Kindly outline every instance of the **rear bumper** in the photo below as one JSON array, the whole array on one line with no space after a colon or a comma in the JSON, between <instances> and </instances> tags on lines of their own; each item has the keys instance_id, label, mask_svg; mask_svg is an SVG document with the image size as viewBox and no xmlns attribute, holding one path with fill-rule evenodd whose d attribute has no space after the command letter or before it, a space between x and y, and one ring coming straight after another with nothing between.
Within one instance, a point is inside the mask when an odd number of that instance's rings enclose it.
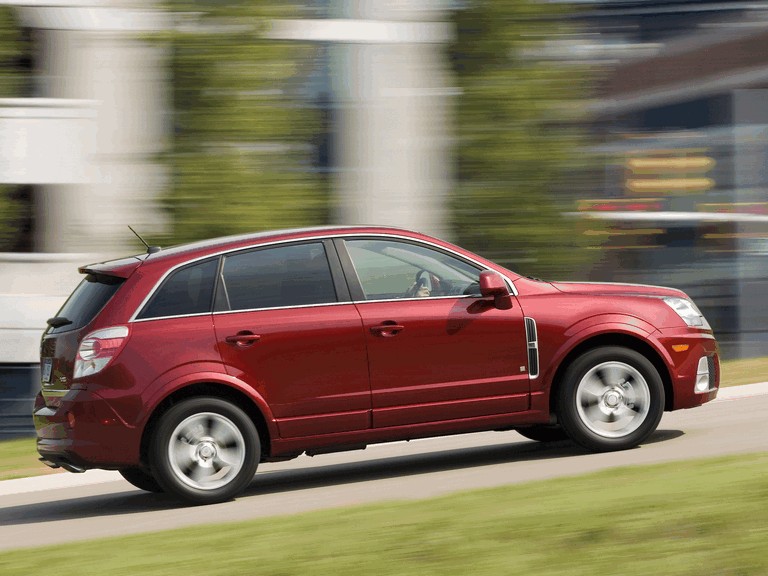
<instances>
[{"instance_id":1,"label":"rear bumper","mask_svg":"<svg viewBox=\"0 0 768 576\"><path fill-rule=\"evenodd\" d=\"M672 405L667 405L666 410L675 410L699 406L716 398L720 383L719 348L716 340L710 333L677 328L660 330L652 336L663 351L669 369L672 389ZM697 374L699 370L699 363L702 358L706 358L708 386L704 391L696 391Z\"/></svg>"},{"instance_id":2,"label":"rear bumper","mask_svg":"<svg viewBox=\"0 0 768 576\"><path fill-rule=\"evenodd\" d=\"M36 398L33 418L37 436L37 450L44 461L61 466L66 469L117 468L140 465L140 431L124 422L108 402L95 393L85 390L70 390L56 406L46 406L41 393Z\"/></svg>"}]
</instances>

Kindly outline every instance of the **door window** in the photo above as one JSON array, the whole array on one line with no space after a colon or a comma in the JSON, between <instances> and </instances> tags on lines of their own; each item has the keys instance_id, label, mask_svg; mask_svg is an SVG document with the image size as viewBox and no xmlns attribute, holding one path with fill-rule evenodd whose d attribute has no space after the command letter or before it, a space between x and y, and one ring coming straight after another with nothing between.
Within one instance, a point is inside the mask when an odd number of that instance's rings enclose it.
<instances>
[{"instance_id":1,"label":"door window","mask_svg":"<svg viewBox=\"0 0 768 576\"><path fill-rule=\"evenodd\" d=\"M347 250L354 266L366 300L384 300L404 298L438 297L479 294L479 268L443 252L412 243L387 240L368 239L346 241Z\"/></svg>"},{"instance_id":2,"label":"door window","mask_svg":"<svg viewBox=\"0 0 768 576\"><path fill-rule=\"evenodd\" d=\"M221 286L225 310L246 310L319 304L337 302L337 297L327 257L322 243L306 243L274 247L229 255L225 257L222 271Z\"/></svg>"}]
</instances>

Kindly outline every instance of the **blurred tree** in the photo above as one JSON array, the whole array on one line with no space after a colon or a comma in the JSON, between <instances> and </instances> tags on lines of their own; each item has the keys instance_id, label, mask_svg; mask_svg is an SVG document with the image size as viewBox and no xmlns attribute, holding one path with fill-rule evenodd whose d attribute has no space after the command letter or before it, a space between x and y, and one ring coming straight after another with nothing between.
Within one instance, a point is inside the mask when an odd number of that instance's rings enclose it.
<instances>
[{"instance_id":1,"label":"blurred tree","mask_svg":"<svg viewBox=\"0 0 768 576\"><path fill-rule=\"evenodd\" d=\"M215 236L265 229L322 223L325 219L327 191L322 177L312 170L313 142L318 130L319 114L296 97L298 80L311 60L313 47L265 38L270 19L295 17L296 6L279 0L218 1L214 0L169 0L167 5L176 24L169 37L172 77L173 127L168 156L172 180L166 201L172 217L172 240L180 242Z\"/></svg>"},{"instance_id":2,"label":"blurred tree","mask_svg":"<svg viewBox=\"0 0 768 576\"><path fill-rule=\"evenodd\" d=\"M589 163L585 153L586 141L578 126L583 117L583 103L589 94L590 74L586 67L547 58L544 46L561 34L574 31L565 23L563 5L533 0L468 0L454 14L457 35L449 53L461 90L457 108L458 154L458 178L453 215L458 241L520 273L555 277L568 275L590 258L591 251L581 250L597 237L582 234L582 224L562 214L575 210L574 197L582 190Z\"/></svg>"},{"instance_id":3,"label":"blurred tree","mask_svg":"<svg viewBox=\"0 0 768 576\"><path fill-rule=\"evenodd\" d=\"M0 98L8 98L20 96L25 84L25 71L20 64L25 54L23 37L14 17L14 11L12 7L0 5ZM21 211L21 206L11 197L16 187L0 184L0 251L6 251L12 248L19 225L18 219Z\"/></svg>"}]
</instances>

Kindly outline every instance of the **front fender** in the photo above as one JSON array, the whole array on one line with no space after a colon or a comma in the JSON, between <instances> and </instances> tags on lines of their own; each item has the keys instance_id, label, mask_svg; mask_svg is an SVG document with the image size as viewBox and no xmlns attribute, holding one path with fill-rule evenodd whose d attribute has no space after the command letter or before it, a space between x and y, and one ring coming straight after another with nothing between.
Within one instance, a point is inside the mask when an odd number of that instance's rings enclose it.
<instances>
[{"instance_id":1,"label":"front fender","mask_svg":"<svg viewBox=\"0 0 768 576\"><path fill-rule=\"evenodd\" d=\"M542 352L547 354L547 358L541 364L547 366L542 379L542 388L550 389L556 373L569 354L578 347L589 340L598 337L604 337L613 334L632 337L651 346L664 361L668 367L672 361L668 353L652 335L657 331L656 327L641 319L633 316L620 314L602 314L583 319L571 326L563 333L565 340L551 349Z\"/></svg>"}]
</instances>

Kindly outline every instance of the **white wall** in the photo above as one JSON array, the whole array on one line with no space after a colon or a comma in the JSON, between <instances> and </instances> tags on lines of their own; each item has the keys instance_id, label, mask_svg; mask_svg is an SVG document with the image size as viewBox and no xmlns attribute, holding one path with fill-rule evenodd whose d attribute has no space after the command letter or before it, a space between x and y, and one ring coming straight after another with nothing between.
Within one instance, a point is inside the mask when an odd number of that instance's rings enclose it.
<instances>
[{"instance_id":1,"label":"white wall","mask_svg":"<svg viewBox=\"0 0 768 576\"><path fill-rule=\"evenodd\" d=\"M78 267L98 259L94 255L76 254L28 254L0 253L0 363L35 363L39 361L39 342L48 318L53 317L82 277L77 271Z\"/></svg>"}]
</instances>

